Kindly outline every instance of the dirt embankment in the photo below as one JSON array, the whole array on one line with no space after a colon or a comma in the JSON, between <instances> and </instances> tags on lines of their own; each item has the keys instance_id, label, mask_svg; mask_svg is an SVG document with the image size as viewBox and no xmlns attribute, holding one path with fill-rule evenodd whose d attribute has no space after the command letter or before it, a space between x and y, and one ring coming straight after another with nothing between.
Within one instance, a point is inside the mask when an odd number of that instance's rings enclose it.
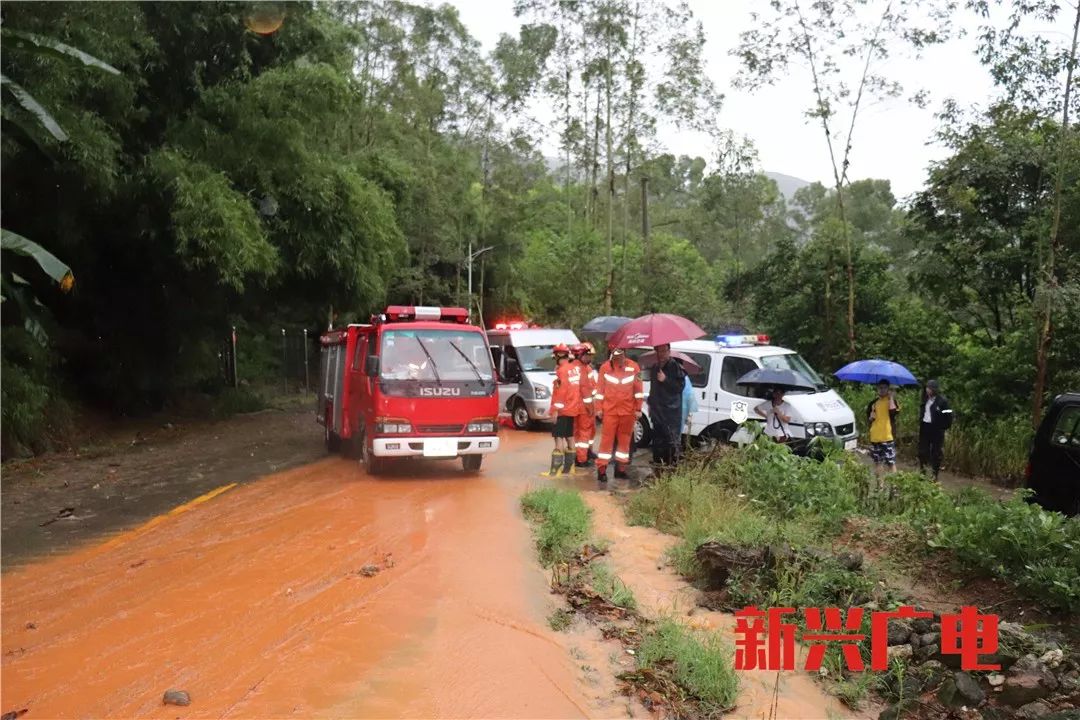
<instances>
[{"instance_id":1,"label":"dirt embankment","mask_svg":"<svg viewBox=\"0 0 1080 720\"><path fill-rule=\"evenodd\" d=\"M37 556L63 552L86 540L138 523L215 488L232 483L242 483L324 457L320 433L311 410L268 410L216 422L184 424L155 424L111 438L111 443L87 451L58 454L4 464L0 511L2 519L2 561L4 569Z\"/></svg>"}]
</instances>

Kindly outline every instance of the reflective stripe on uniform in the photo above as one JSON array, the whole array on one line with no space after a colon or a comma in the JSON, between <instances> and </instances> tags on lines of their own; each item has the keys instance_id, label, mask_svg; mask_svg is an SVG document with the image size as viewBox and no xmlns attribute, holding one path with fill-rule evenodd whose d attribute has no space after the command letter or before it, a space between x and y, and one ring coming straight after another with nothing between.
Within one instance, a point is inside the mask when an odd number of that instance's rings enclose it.
<instances>
[{"instance_id":1,"label":"reflective stripe on uniform","mask_svg":"<svg viewBox=\"0 0 1080 720\"><path fill-rule=\"evenodd\" d=\"M608 381L613 383L617 383L621 380L616 376L613 376L605 373L604 378Z\"/></svg>"},{"instance_id":2,"label":"reflective stripe on uniform","mask_svg":"<svg viewBox=\"0 0 1080 720\"><path fill-rule=\"evenodd\" d=\"M589 398L583 398L583 402L585 403L589 403L593 402L593 398L591 397L587 397Z\"/></svg>"},{"instance_id":3,"label":"reflective stripe on uniform","mask_svg":"<svg viewBox=\"0 0 1080 720\"><path fill-rule=\"evenodd\" d=\"M645 394L643 393L635 393L635 395L634 397L639 399L645 397Z\"/></svg>"},{"instance_id":4,"label":"reflective stripe on uniform","mask_svg":"<svg viewBox=\"0 0 1080 720\"><path fill-rule=\"evenodd\" d=\"M558 409L561 409L565 407L566 406L562 403L554 403L554 407Z\"/></svg>"},{"instance_id":5,"label":"reflective stripe on uniform","mask_svg":"<svg viewBox=\"0 0 1080 720\"><path fill-rule=\"evenodd\" d=\"M610 460L613 456L609 453L598 453L597 457L602 460Z\"/></svg>"},{"instance_id":6,"label":"reflective stripe on uniform","mask_svg":"<svg viewBox=\"0 0 1080 720\"><path fill-rule=\"evenodd\" d=\"M602 394L596 394L595 397L596 400L602 400L604 399L604 395Z\"/></svg>"},{"instance_id":7,"label":"reflective stripe on uniform","mask_svg":"<svg viewBox=\"0 0 1080 720\"><path fill-rule=\"evenodd\" d=\"M623 453L618 451L615 452L615 457L620 460L625 459L629 459L630 457L631 456L627 453Z\"/></svg>"},{"instance_id":8,"label":"reflective stripe on uniform","mask_svg":"<svg viewBox=\"0 0 1080 720\"><path fill-rule=\"evenodd\" d=\"M579 448L586 449L590 447L590 443L584 442L580 442L582 443L575 443L575 447Z\"/></svg>"},{"instance_id":9,"label":"reflective stripe on uniform","mask_svg":"<svg viewBox=\"0 0 1080 720\"><path fill-rule=\"evenodd\" d=\"M625 377L620 380L620 384L627 384L634 381L636 379L636 375L632 375Z\"/></svg>"}]
</instances>

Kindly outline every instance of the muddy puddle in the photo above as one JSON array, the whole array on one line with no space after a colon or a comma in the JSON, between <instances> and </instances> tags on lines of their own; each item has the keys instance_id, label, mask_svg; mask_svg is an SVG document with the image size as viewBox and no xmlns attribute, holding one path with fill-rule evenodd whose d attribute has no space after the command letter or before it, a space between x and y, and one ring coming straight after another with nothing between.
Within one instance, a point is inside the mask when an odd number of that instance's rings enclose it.
<instances>
[{"instance_id":1,"label":"muddy puddle","mask_svg":"<svg viewBox=\"0 0 1080 720\"><path fill-rule=\"evenodd\" d=\"M602 642L586 634L557 634L544 621L556 604L545 574L535 565L527 524L519 517L518 498L548 448L535 434L504 433L504 448L487 462L481 477L464 477L457 463L415 464L378 481L366 477L356 463L333 458L236 487L184 513L69 554L13 569L3 575L2 711L27 708L25 719L92 717L519 717L544 718L626 716L609 686L590 685L588 677L606 674ZM162 706L162 694L171 687L189 692L193 703L187 707Z\"/></svg>"},{"instance_id":2,"label":"muddy puddle","mask_svg":"<svg viewBox=\"0 0 1080 720\"><path fill-rule=\"evenodd\" d=\"M608 492L588 492L584 496L592 511L595 536L611 541L607 558L615 573L633 592L643 614L653 618L671 616L690 626L723 632L734 648L734 617L728 613L709 611L696 606L698 591L683 580L666 564L665 554L677 540L652 528L628 526L618 501ZM739 718L876 718L879 709L855 713L829 694L808 674L801 672L739 671L740 692L736 708L728 715ZM805 648L799 648L798 664L805 662Z\"/></svg>"}]
</instances>

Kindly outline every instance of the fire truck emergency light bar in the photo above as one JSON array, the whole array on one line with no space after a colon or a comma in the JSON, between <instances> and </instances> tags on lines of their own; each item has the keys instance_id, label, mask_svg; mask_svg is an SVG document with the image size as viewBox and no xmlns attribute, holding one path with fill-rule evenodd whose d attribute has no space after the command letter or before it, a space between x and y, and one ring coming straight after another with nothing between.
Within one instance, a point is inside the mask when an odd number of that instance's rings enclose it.
<instances>
[{"instance_id":1,"label":"fire truck emergency light bar","mask_svg":"<svg viewBox=\"0 0 1080 720\"><path fill-rule=\"evenodd\" d=\"M446 308L427 306L388 306L383 314L384 321L408 321L415 320L419 321L430 320L463 323L467 322L468 316L467 310L463 308Z\"/></svg>"},{"instance_id":2,"label":"fire truck emergency light bar","mask_svg":"<svg viewBox=\"0 0 1080 720\"><path fill-rule=\"evenodd\" d=\"M764 334L759 334L755 335L718 335L715 340L717 345L728 347L733 347L753 345L765 345L769 344L770 340L769 336Z\"/></svg>"},{"instance_id":3,"label":"fire truck emergency light bar","mask_svg":"<svg viewBox=\"0 0 1080 720\"><path fill-rule=\"evenodd\" d=\"M509 330L525 329L529 327L526 322L500 322L495 325L495 330L504 330L511 329Z\"/></svg>"}]
</instances>

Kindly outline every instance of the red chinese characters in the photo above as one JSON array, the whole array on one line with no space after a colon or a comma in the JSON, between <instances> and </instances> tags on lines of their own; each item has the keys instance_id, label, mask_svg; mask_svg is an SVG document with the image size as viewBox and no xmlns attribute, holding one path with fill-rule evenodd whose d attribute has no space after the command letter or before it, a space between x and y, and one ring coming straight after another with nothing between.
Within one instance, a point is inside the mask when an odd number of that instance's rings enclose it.
<instances>
[{"instance_id":1,"label":"red chinese characters","mask_svg":"<svg viewBox=\"0 0 1080 720\"><path fill-rule=\"evenodd\" d=\"M799 625L784 617L797 613L791 607L773 608L763 611L752 605L736 613L735 670L794 670L797 666L795 641ZM865 609L857 607L846 611L836 607L802 609L805 629L801 640L809 646L804 670L817 671L822 665L829 643L838 643L846 666L851 671L865 671L863 644L867 636L864 623ZM941 654L960 654L962 670L997 670L999 665L980 662L980 656L996 653L998 645L998 617L993 615L980 615L976 607L964 606L958 614L941 616ZM933 617L933 613L917 610L910 606L902 606L893 611L877 611L870 613L870 668L875 671L886 671L889 663L888 646L888 621Z\"/></svg>"}]
</instances>

